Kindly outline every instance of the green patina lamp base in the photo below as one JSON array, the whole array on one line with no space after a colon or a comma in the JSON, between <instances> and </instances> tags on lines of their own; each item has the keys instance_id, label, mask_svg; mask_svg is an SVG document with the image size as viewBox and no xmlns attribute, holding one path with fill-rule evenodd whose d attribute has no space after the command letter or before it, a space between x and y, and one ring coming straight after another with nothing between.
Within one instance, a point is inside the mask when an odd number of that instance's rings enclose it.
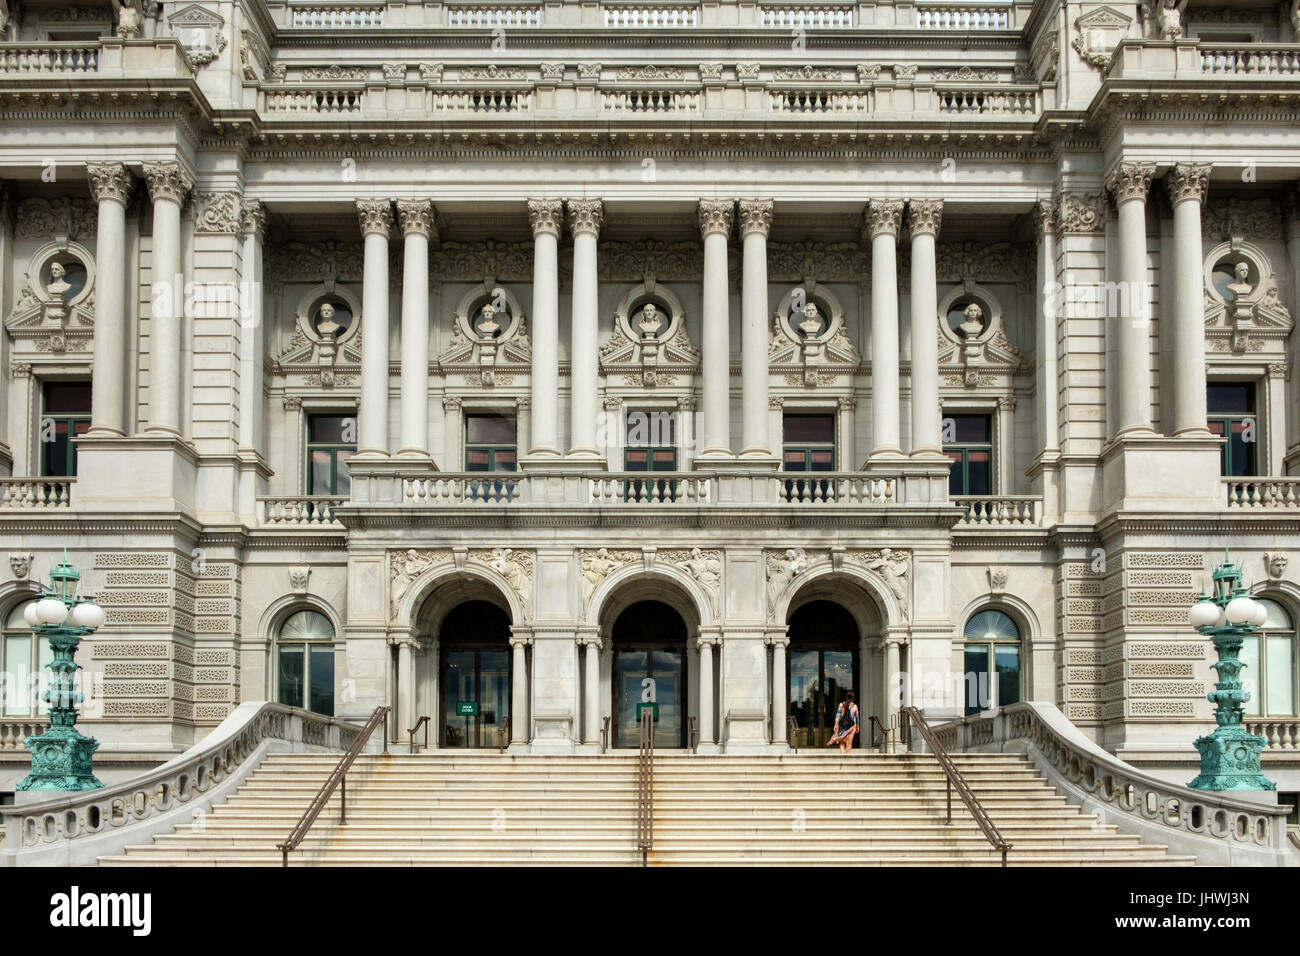
<instances>
[{"instance_id":1,"label":"green patina lamp base","mask_svg":"<svg viewBox=\"0 0 1300 956\"><path fill-rule=\"evenodd\" d=\"M71 727L55 726L43 734L30 736L23 742L32 754L32 772L15 787L20 791L83 791L101 788L105 785L94 776L92 759L100 744L96 739L84 736Z\"/></svg>"},{"instance_id":2,"label":"green patina lamp base","mask_svg":"<svg viewBox=\"0 0 1300 956\"><path fill-rule=\"evenodd\" d=\"M1197 739L1194 743L1201 755L1201 773L1188 786L1194 789L1208 791L1248 790L1253 791L1273 791L1277 785L1263 776L1261 772L1260 754L1267 744L1266 738L1250 733L1240 726L1220 726L1211 734Z\"/></svg>"}]
</instances>

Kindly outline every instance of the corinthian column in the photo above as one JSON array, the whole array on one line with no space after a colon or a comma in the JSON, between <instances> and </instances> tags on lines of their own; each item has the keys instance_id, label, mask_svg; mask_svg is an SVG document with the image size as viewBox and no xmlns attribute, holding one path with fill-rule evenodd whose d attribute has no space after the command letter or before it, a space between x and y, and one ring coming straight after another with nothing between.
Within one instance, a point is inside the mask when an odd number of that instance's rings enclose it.
<instances>
[{"instance_id":1,"label":"corinthian column","mask_svg":"<svg viewBox=\"0 0 1300 956\"><path fill-rule=\"evenodd\" d=\"M561 200L530 200L528 204L529 221L534 236L531 395L531 437L529 454L551 457L559 456L557 401L558 389L558 343L559 325L558 242L564 217Z\"/></svg>"},{"instance_id":2,"label":"corinthian column","mask_svg":"<svg viewBox=\"0 0 1300 956\"><path fill-rule=\"evenodd\" d=\"M728 238L733 222L734 200L701 200L697 209L703 241L703 293L702 312L703 324L702 387L703 399L702 448L696 460L731 456L729 428L730 376L729 355Z\"/></svg>"},{"instance_id":3,"label":"corinthian column","mask_svg":"<svg viewBox=\"0 0 1300 956\"><path fill-rule=\"evenodd\" d=\"M396 204L404 241L401 346L401 419L399 455L428 458L428 400L429 301L428 248L433 226L433 204L427 200L400 200Z\"/></svg>"},{"instance_id":4,"label":"corinthian column","mask_svg":"<svg viewBox=\"0 0 1300 956\"><path fill-rule=\"evenodd\" d=\"M1115 361L1118 368L1116 406L1113 422L1115 436L1151 433L1151 395L1150 320L1147 297L1146 197L1156 168L1154 163L1123 162L1111 175L1106 184L1117 204L1119 224L1119 276L1121 285L1117 296L1108 296L1114 303L1113 309L1108 302L1108 312L1113 312L1114 345L1107 348L1107 361Z\"/></svg>"},{"instance_id":5,"label":"corinthian column","mask_svg":"<svg viewBox=\"0 0 1300 956\"><path fill-rule=\"evenodd\" d=\"M871 337L871 370L873 445L871 456L900 456L899 371L899 330L896 245L903 208L903 200L871 201L867 210L868 226L872 244Z\"/></svg>"},{"instance_id":6,"label":"corinthian column","mask_svg":"<svg viewBox=\"0 0 1300 956\"><path fill-rule=\"evenodd\" d=\"M388 200L362 200L357 203L364 246L362 324L361 398L358 420L358 454L387 456L389 328L388 240L393 224L392 206Z\"/></svg>"},{"instance_id":7,"label":"corinthian column","mask_svg":"<svg viewBox=\"0 0 1300 956\"><path fill-rule=\"evenodd\" d=\"M143 169L153 206L152 273L150 338L149 421L146 431L180 436L181 332L183 318L184 284L181 261L181 211L184 200L193 187L193 180L176 161L144 163Z\"/></svg>"},{"instance_id":8,"label":"corinthian column","mask_svg":"<svg viewBox=\"0 0 1300 956\"><path fill-rule=\"evenodd\" d=\"M603 205L599 199L568 200L569 225L573 238L574 253L571 340L571 431L569 456L597 459L601 456L596 443L598 375L598 296L597 239L603 220Z\"/></svg>"},{"instance_id":9,"label":"corinthian column","mask_svg":"<svg viewBox=\"0 0 1300 956\"><path fill-rule=\"evenodd\" d=\"M1057 334L1058 310L1064 307L1063 298L1057 294L1056 271L1056 241L1055 228L1057 205L1056 200L1046 199L1035 203L1032 215L1038 239L1037 250L1037 300L1035 341L1036 361L1036 417L1038 424L1038 454L1059 451L1057 352Z\"/></svg>"},{"instance_id":10,"label":"corinthian column","mask_svg":"<svg viewBox=\"0 0 1300 956\"><path fill-rule=\"evenodd\" d=\"M121 436L126 434L126 357L127 353L126 302L127 253L125 234L125 208L133 187L133 179L122 163L92 163L87 166L91 194L98 205L98 219L96 257L98 265L93 358L95 374L92 378L92 421L90 435Z\"/></svg>"},{"instance_id":11,"label":"corinthian column","mask_svg":"<svg viewBox=\"0 0 1300 956\"><path fill-rule=\"evenodd\" d=\"M772 456L768 432L768 347L768 289L766 244L772 221L773 200L741 200L740 205L740 231L743 247L742 315L742 457L768 458Z\"/></svg>"},{"instance_id":12,"label":"corinthian column","mask_svg":"<svg viewBox=\"0 0 1300 956\"><path fill-rule=\"evenodd\" d=\"M942 455L939 394L937 333L935 327L937 315L937 275L935 245L944 205L941 200L910 201L908 208L908 223L911 239L911 454L916 457Z\"/></svg>"},{"instance_id":13,"label":"corinthian column","mask_svg":"<svg viewBox=\"0 0 1300 956\"><path fill-rule=\"evenodd\" d=\"M1171 354L1173 389L1173 435L1207 437L1206 365L1203 300L1201 210L1208 188L1208 178L1212 169L1210 164L1180 164L1175 165L1165 182L1174 213L1173 333Z\"/></svg>"},{"instance_id":14,"label":"corinthian column","mask_svg":"<svg viewBox=\"0 0 1300 956\"><path fill-rule=\"evenodd\" d=\"M266 229L267 215L262 201L244 200L241 205L241 226L244 232L242 259L245 290L241 292L240 301L248 305L250 312L241 316L240 369L240 447L256 454L264 454L263 439L263 243Z\"/></svg>"}]
</instances>

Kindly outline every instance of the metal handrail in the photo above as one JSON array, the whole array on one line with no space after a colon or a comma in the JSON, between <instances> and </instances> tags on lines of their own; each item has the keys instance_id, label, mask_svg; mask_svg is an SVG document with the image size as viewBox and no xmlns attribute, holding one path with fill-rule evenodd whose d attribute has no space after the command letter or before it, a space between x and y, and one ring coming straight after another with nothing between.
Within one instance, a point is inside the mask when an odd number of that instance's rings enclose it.
<instances>
[{"instance_id":1,"label":"metal handrail","mask_svg":"<svg viewBox=\"0 0 1300 956\"><path fill-rule=\"evenodd\" d=\"M507 719L504 728L504 740L498 751L504 754L508 749L512 740L512 719Z\"/></svg>"},{"instance_id":2,"label":"metal handrail","mask_svg":"<svg viewBox=\"0 0 1300 956\"><path fill-rule=\"evenodd\" d=\"M877 715L873 714L869 716L869 723L871 730L871 747L876 748L879 744L888 742L889 736L889 732ZM879 730L880 737L878 742L877 735L877 730Z\"/></svg>"},{"instance_id":3,"label":"metal handrail","mask_svg":"<svg viewBox=\"0 0 1300 956\"><path fill-rule=\"evenodd\" d=\"M693 716L688 718L688 745L692 754L696 754L699 741L699 732L697 724L697 718Z\"/></svg>"},{"instance_id":4,"label":"metal handrail","mask_svg":"<svg viewBox=\"0 0 1300 956\"><path fill-rule=\"evenodd\" d=\"M346 825L346 772L363 749L377 727L383 725L384 754L388 754L388 717L391 707L381 706L376 708L348 750L343 756L285 841L276 846L282 853L282 865L287 868L289 852L298 847L325 806L336 788L341 787L341 812L340 825Z\"/></svg>"},{"instance_id":5,"label":"metal handrail","mask_svg":"<svg viewBox=\"0 0 1300 956\"><path fill-rule=\"evenodd\" d=\"M648 852L653 846L653 768L654 734L653 708L646 708L641 711L640 730L640 746L638 760L637 783L637 808L638 846L642 854L642 863L645 867L648 862Z\"/></svg>"},{"instance_id":6,"label":"metal handrail","mask_svg":"<svg viewBox=\"0 0 1300 956\"><path fill-rule=\"evenodd\" d=\"M424 749L428 749L429 745L429 724L431 720L430 716L424 715L419 718L414 726L407 731L408 735L408 740L409 752L413 754L416 753L414 742L414 736L416 732L423 724L424 728L424 741L423 745Z\"/></svg>"},{"instance_id":7,"label":"metal handrail","mask_svg":"<svg viewBox=\"0 0 1300 956\"><path fill-rule=\"evenodd\" d=\"M932 729L917 708L910 706L900 708L902 734L906 745L910 748L910 727L913 722L945 773L947 780L947 815L945 826L952 823L952 790L955 788L978 825L993 847L1001 853L1002 867L1007 865L1007 851L1013 846L1003 838L986 811L971 789Z\"/></svg>"},{"instance_id":8,"label":"metal handrail","mask_svg":"<svg viewBox=\"0 0 1300 956\"><path fill-rule=\"evenodd\" d=\"M600 734L601 740L600 745L602 754L605 753L608 747L608 741L611 717L607 715L602 718L602 724Z\"/></svg>"},{"instance_id":9,"label":"metal handrail","mask_svg":"<svg viewBox=\"0 0 1300 956\"><path fill-rule=\"evenodd\" d=\"M797 753L797 744L794 742L800 729L796 719L793 715L787 715L787 744L790 746L793 753Z\"/></svg>"}]
</instances>

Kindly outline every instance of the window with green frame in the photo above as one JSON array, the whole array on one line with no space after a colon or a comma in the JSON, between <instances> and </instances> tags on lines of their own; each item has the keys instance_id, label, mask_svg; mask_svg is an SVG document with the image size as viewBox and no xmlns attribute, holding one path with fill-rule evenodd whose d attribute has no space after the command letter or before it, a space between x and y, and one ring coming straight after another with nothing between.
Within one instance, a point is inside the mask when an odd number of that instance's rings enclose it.
<instances>
[{"instance_id":1,"label":"window with green frame","mask_svg":"<svg viewBox=\"0 0 1300 956\"><path fill-rule=\"evenodd\" d=\"M677 413L673 411L629 410L625 417L624 450L624 470L630 472L674 472L678 470L677 427ZM643 481L633 480L628 483L626 497L630 499L673 499L676 493L676 481L647 479Z\"/></svg>"},{"instance_id":2,"label":"window with green frame","mask_svg":"<svg viewBox=\"0 0 1300 956\"><path fill-rule=\"evenodd\" d=\"M1267 608L1268 616L1260 632L1244 637L1240 658L1245 663L1241 679L1251 698L1245 703L1245 713L1249 716L1295 716L1300 673L1297 669L1296 632L1291 617L1281 605L1269 599L1256 599Z\"/></svg>"},{"instance_id":3,"label":"window with green frame","mask_svg":"<svg viewBox=\"0 0 1300 956\"><path fill-rule=\"evenodd\" d=\"M965 715L971 715L987 709L1019 702L1021 698L1021 639L1018 627L1009 615L994 609L987 609L974 614L964 628L964 669Z\"/></svg>"},{"instance_id":4,"label":"window with green frame","mask_svg":"<svg viewBox=\"0 0 1300 956\"><path fill-rule=\"evenodd\" d=\"M356 419L354 415L330 414L309 414L308 425L306 493L310 495L333 495L346 496L350 494L350 474L347 462L356 452Z\"/></svg>"},{"instance_id":5,"label":"window with green frame","mask_svg":"<svg viewBox=\"0 0 1300 956\"><path fill-rule=\"evenodd\" d=\"M41 475L55 477L76 476L76 449L71 438L84 434L91 425L91 386L89 382L47 381L42 384L42 402L39 435L41 447Z\"/></svg>"},{"instance_id":6,"label":"window with green frame","mask_svg":"<svg viewBox=\"0 0 1300 956\"><path fill-rule=\"evenodd\" d=\"M783 470L791 472L834 471L836 455L835 438L835 414L788 413L783 416L783 443L782 450Z\"/></svg>"},{"instance_id":7,"label":"window with green frame","mask_svg":"<svg viewBox=\"0 0 1300 956\"><path fill-rule=\"evenodd\" d=\"M276 667L277 701L329 716L334 716L334 692L335 630L327 617L318 611L305 609L292 613L280 627L276 639Z\"/></svg>"},{"instance_id":8,"label":"window with green frame","mask_svg":"<svg viewBox=\"0 0 1300 956\"><path fill-rule=\"evenodd\" d=\"M1256 391L1254 382L1221 382L1208 384L1207 391L1208 426L1212 434L1227 439L1221 447L1221 475L1229 477L1240 476L1252 476L1258 474L1258 424L1256 412Z\"/></svg>"},{"instance_id":9,"label":"window with green frame","mask_svg":"<svg viewBox=\"0 0 1300 956\"><path fill-rule=\"evenodd\" d=\"M38 637L26 623L23 616L24 602L20 602L10 610L5 620L0 648L0 672L3 676L3 699L0 703L0 713L7 717L29 717L45 713L49 706L40 699L40 694L48 685L48 672L44 669L52 660L52 651L48 640Z\"/></svg>"},{"instance_id":10,"label":"window with green frame","mask_svg":"<svg viewBox=\"0 0 1300 956\"><path fill-rule=\"evenodd\" d=\"M991 416L976 414L944 414L943 421L943 452L952 462L949 478L949 495L993 495L993 474L992 467L993 453Z\"/></svg>"},{"instance_id":11,"label":"window with green frame","mask_svg":"<svg viewBox=\"0 0 1300 956\"><path fill-rule=\"evenodd\" d=\"M465 416L465 469L471 472L515 472L517 463L517 437L516 418L510 415L488 414L470 414Z\"/></svg>"}]
</instances>

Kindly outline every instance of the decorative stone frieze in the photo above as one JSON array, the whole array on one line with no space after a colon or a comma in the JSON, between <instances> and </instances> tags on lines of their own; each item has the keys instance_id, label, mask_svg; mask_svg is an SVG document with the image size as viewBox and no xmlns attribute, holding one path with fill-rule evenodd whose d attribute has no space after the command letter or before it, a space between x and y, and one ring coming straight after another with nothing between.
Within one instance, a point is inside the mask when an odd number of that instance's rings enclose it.
<instances>
[{"instance_id":1,"label":"decorative stone frieze","mask_svg":"<svg viewBox=\"0 0 1300 956\"><path fill-rule=\"evenodd\" d=\"M80 197L57 197L51 198L33 197L17 202L14 214L14 232L16 238L33 239L52 239L58 236L65 236L72 239L87 238L95 235L98 221L97 203Z\"/></svg>"},{"instance_id":2,"label":"decorative stone frieze","mask_svg":"<svg viewBox=\"0 0 1300 956\"><path fill-rule=\"evenodd\" d=\"M198 202L199 211L196 218L195 231L202 234L238 234L241 229L241 196L236 192L199 193Z\"/></svg>"},{"instance_id":3,"label":"decorative stone frieze","mask_svg":"<svg viewBox=\"0 0 1300 956\"><path fill-rule=\"evenodd\" d=\"M1087 193L1063 192L1057 198L1057 227L1060 232L1066 234L1091 234L1104 232L1106 217L1106 196L1100 193Z\"/></svg>"}]
</instances>

